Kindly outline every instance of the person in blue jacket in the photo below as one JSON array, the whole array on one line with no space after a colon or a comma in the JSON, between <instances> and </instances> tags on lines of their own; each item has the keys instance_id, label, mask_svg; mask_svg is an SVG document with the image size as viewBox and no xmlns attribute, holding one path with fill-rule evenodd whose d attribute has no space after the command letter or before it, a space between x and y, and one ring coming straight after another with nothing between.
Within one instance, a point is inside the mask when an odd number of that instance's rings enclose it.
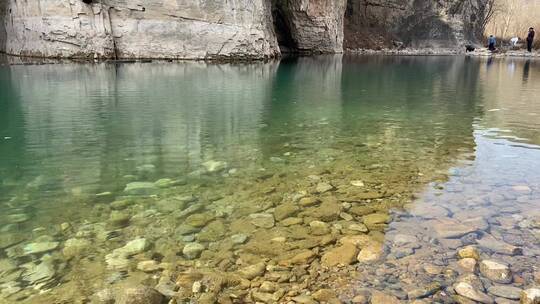
<instances>
[{"instance_id":1,"label":"person in blue jacket","mask_svg":"<svg viewBox=\"0 0 540 304\"><path fill-rule=\"evenodd\" d=\"M493 35L490 35L488 39L488 49L491 51L495 51L496 39Z\"/></svg>"}]
</instances>

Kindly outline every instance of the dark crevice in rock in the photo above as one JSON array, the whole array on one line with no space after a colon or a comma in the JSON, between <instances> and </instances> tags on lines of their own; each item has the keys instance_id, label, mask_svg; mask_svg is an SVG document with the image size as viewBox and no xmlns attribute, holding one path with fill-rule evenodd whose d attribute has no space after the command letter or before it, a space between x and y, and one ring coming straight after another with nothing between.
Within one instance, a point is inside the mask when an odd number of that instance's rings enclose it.
<instances>
[{"instance_id":1,"label":"dark crevice in rock","mask_svg":"<svg viewBox=\"0 0 540 304\"><path fill-rule=\"evenodd\" d=\"M307 54L328 53L339 53L343 51L342 45L343 39L343 16L345 8L345 0L312 0L307 4L301 1L295 0L273 0L272 4L274 15L274 22L286 25L285 30L276 30L278 35L284 32L290 36L297 53Z\"/></svg>"},{"instance_id":2,"label":"dark crevice in rock","mask_svg":"<svg viewBox=\"0 0 540 304\"><path fill-rule=\"evenodd\" d=\"M278 43L281 53L298 53L298 46L292 35L290 25L284 15L282 8L274 7L272 11L272 14L274 30Z\"/></svg>"},{"instance_id":3,"label":"dark crevice in rock","mask_svg":"<svg viewBox=\"0 0 540 304\"><path fill-rule=\"evenodd\" d=\"M113 26L111 11L115 7L110 6L107 11L107 18L109 22L110 31L110 35L112 42L113 51L114 59L117 60L119 59L119 52L117 44L113 31L114 27Z\"/></svg>"},{"instance_id":4,"label":"dark crevice in rock","mask_svg":"<svg viewBox=\"0 0 540 304\"><path fill-rule=\"evenodd\" d=\"M5 26L5 23L8 17L8 14L7 5L6 1L0 1L0 53L1 53L5 52L6 48L7 34Z\"/></svg>"}]
</instances>

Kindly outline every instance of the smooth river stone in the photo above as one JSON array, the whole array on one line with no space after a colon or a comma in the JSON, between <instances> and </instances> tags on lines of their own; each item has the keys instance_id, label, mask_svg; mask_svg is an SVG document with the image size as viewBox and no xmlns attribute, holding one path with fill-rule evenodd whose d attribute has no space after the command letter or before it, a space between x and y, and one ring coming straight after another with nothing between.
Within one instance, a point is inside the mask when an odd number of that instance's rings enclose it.
<instances>
[{"instance_id":1,"label":"smooth river stone","mask_svg":"<svg viewBox=\"0 0 540 304\"><path fill-rule=\"evenodd\" d=\"M443 218L441 219L436 219L429 222L435 231L438 237L443 238L459 238L463 236L473 232L478 231L480 227L479 227L473 223L466 224L462 222L453 219L447 218Z\"/></svg>"},{"instance_id":2,"label":"smooth river stone","mask_svg":"<svg viewBox=\"0 0 540 304\"><path fill-rule=\"evenodd\" d=\"M487 278L495 282L500 283L506 284L512 282L512 274L509 267L502 263L490 260L483 260L480 264L480 272Z\"/></svg>"},{"instance_id":3,"label":"smooth river stone","mask_svg":"<svg viewBox=\"0 0 540 304\"><path fill-rule=\"evenodd\" d=\"M495 238L489 234L485 234L477 241L479 248L485 249L501 254L513 256L522 254L522 249L518 247L509 244Z\"/></svg>"},{"instance_id":4,"label":"smooth river stone","mask_svg":"<svg viewBox=\"0 0 540 304\"><path fill-rule=\"evenodd\" d=\"M365 225L371 230L375 230L378 228L380 228L390 221L390 217L388 214L378 213L374 213L372 214L366 215L362 217L364 225Z\"/></svg>"},{"instance_id":5,"label":"smooth river stone","mask_svg":"<svg viewBox=\"0 0 540 304\"><path fill-rule=\"evenodd\" d=\"M50 251L51 251L57 248L59 244L58 242L40 242L36 243L31 243L24 246L23 249L24 255L28 255L44 253Z\"/></svg>"},{"instance_id":6,"label":"smooth river stone","mask_svg":"<svg viewBox=\"0 0 540 304\"><path fill-rule=\"evenodd\" d=\"M520 304L539 304L540 302L540 289L538 288L531 288L523 291L522 290L520 298L521 300Z\"/></svg>"},{"instance_id":7,"label":"smooth river stone","mask_svg":"<svg viewBox=\"0 0 540 304\"><path fill-rule=\"evenodd\" d=\"M199 257L201 253L205 248L203 245L195 242L191 243L189 243L185 245L182 252L187 259L194 259Z\"/></svg>"},{"instance_id":8,"label":"smooth river stone","mask_svg":"<svg viewBox=\"0 0 540 304\"><path fill-rule=\"evenodd\" d=\"M425 218L425 219L444 218L449 216L449 212L447 209L440 206L428 204L420 204L418 205L414 205L414 207L410 212L413 216Z\"/></svg>"},{"instance_id":9,"label":"smooth river stone","mask_svg":"<svg viewBox=\"0 0 540 304\"><path fill-rule=\"evenodd\" d=\"M458 264L459 266L463 271L468 272L474 273L476 269L477 262L475 259L471 258L469 258L459 259Z\"/></svg>"},{"instance_id":10,"label":"smooth river stone","mask_svg":"<svg viewBox=\"0 0 540 304\"><path fill-rule=\"evenodd\" d=\"M248 238L248 235L244 234L236 234L231 236L231 239L234 244L242 244L246 242Z\"/></svg>"},{"instance_id":11,"label":"smooth river stone","mask_svg":"<svg viewBox=\"0 0 540 304\"><path fill-rule=\"evenodd\" d=\"M280 221L287 218L294 216L300 209L296 204L292 203L286 203L277 206L274 211L274 214L275 220Z\"/></svg>"},{"instance_id":12,"label":"smooth river stone","mask_svg":"<svg viewBox=\"0 0 540 304\"><path fill-rule=\"evenodd\" d=\"M520 295L522 291L521 289L516 287L510 286L499 285L495 285L488 288L488 293L492 294L498 297L501 297L509 299L518 300L520 299Z\"/></svg>"},{"instance_id":13,"label":"smooth river stone","mask_svg":"<svg viewBox=\"0 0 540 304\"><path fill-rule=\"evenodd\" d=\"M138 238L129 242L123 247L117 250L121 251L124 255L129 256L130 256L143 252L148 249L150 245L148 241L146 239L142 238Z\"/></svg>"},{"instance_id":14,"label":"smooth river stone","mask_svg":"<svg viewBox=\"0 0 540 304\"><path fill-rule=\"evenodd\" d=\"M333 185L329 184L331 183L322 182L320 183L318 183L316 187L316 191L319 193L324 193L330 191L334 189Z\"/></svg>"},{"instance_id":15,"label":"smooth river stone","mask_svg":"<svg viewBox=\"0 0 540 304\"><path fill-rule=\"evenodd\" d=\"M250 215L251 221L251 223L255 226L263 228L270 228L274 227L275 223L274 217L272 214L264 213L255 213L257 214L252 214Z\"/></svg>"},{"instance_id":16,"label":"smooth river stone","mask_svg":"<svg viewBox=\"0 0 540 304\"><path fill-rule=\"evenodd\" d=\"M362 248L359 253L357 257L358 262L364 263L368 263L373 262L378 260L382 257L383 251L383 244L378 242L372 241L371 241L363 247Z\"/></svg>"},{"instance_id":17,"label":"smooth river stone","mask_svg":"<svg viewBox=\"0 0 540 304\"><path fill-rule=\"evenodd\" d=\"M480 258L480 254L477 248L476 248L472 246L466 246L458 251L458 257L462 259L469 258L474 258L472 259L479 260Z\"/></svg>"},{"instance_id":18,"label":"smooth river stone","mask_svg":"<svg viewBox=\"0 0 540 304\"><path fill-rule=\"evenodd\" d=\"M392 295L386 294L376 290L373 290L371 294L371 304L397 304L401 303L398 298Z\"/></svg>"},{"instance_id":19,"label":"smooth river stone","mask_svg":"<svg viewBox=\"0 0 540 304\"><path fill-rule=\"evenodd\" d=\"M323 255L321 259L321 263L323 266L330 267L340 265L349 265L355 262L355 260L358 250L355 245L350 243L346 243L341 246L334 248L330 250Z\"/></svg>"},{"instance_id":20,"label":"smooth river stone","mask_svg":"<svg viewBox=\"0 0 540 304\"><path fill-rule=\"evenodd\" d=\"M364 185L363 181L359 180L354 180L350 182L351 185L357 187L364 187Z\"/></svg>"},{"instance_id":21,"label":"smooth river stone","mask_svg":"<svg viewBox=\"0 0 540 304\"><path fill-rule=\"evenodd\" d=\"M86 252L87 249L91 247L92 244L88 240L82 239L73 238L69 239L65 242L64 247L62 251L64 256L67 258L79 257Z\"/></svg>"},{"instance_id":22,"label":"smooth river stone","mask_svg":"<svg viewBox=\"0 0 540 304\"><path fill-rule=\"evenodd\" d=\"M243 268L238 271L239 275L244 278L250 280L263 275L265 273L266 269L266 265L263 263L260 263L252 265Z\"/></svg>"},{"instance_id":23,"label":"smooth river stone","mask_svg":"<svg viewBox=\"0 0 540 304\"><path fill-rule=\"evenodd\" d=\"M478 290L474 289L472 285L468 283L464 282L460 282L453 286L456 293L462 296L475 301L486 304L490 304L494 303L494 300L490 297L484 293Z\"/></svg>"}]
</instances>

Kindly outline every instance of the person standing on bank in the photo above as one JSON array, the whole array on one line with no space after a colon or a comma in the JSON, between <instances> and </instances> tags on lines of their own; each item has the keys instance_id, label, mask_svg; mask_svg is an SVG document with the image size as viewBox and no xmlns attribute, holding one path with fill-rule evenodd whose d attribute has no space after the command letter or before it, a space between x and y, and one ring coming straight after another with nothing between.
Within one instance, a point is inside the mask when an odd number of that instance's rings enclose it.
<instances>
[{"instance_id":1,"label":"person standing on bank","mask_svg":"<svg viewBox=\"0 0 540 304\"><path fill-rule=\"evenodd\" d=\"M490 35L488 39L488 49L491 51L495 51L496 39L493 35Z\"/></svg>"},{"instance_id":2,"label":"person standing on bank","mask_svg":"<svg viewBox=\"0 0 540 304\"><path fill-rule=\"evenodd\" d=\"M532 52L532 48L535 34L534 28L530 27L529 30L527 38L527 48L528 52Z\"/></svg>"}]
</instances>

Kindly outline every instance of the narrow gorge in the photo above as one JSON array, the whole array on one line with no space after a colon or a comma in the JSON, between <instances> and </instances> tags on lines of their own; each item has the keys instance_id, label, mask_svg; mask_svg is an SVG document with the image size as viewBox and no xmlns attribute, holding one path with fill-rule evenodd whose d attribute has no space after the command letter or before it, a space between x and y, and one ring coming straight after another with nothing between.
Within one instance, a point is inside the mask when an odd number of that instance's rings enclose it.
<instances>
[{"instance_id":1,"label":"narrow gorge","mask_svg":"<svg viewBox=\"0 0 540 304\"><path fill-rule=\"evenodd\" d=\"M208 1L198 0L135 0L43 0L39 1L9 0L0 3L0 51L13 55L67 58L157 58L180 59L262 59L276 57L285 52L312 53L339 53L347 49L395 47L453 47L475 42L481 34L488 0L448 0L444 1L410 0L406 1L386 0L271 0Z\"/></svg>"}]
</instances>

